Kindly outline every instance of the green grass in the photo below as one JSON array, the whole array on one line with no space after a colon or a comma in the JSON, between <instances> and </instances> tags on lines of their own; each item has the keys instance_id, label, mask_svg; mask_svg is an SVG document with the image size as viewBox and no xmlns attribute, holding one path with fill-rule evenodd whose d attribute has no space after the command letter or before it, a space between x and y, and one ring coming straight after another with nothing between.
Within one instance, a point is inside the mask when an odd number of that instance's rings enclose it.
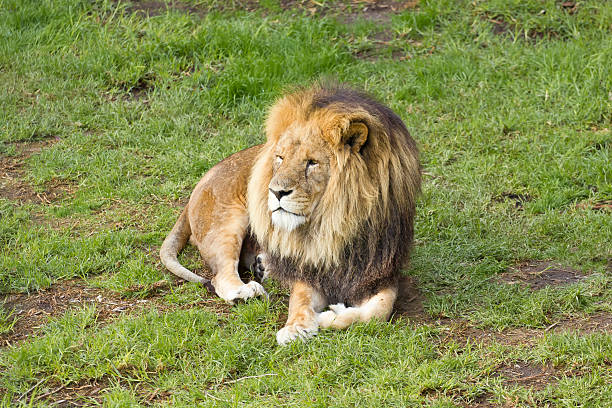
<instances>
[{"instance_id":1,"label":"green grass","mask_svg":"<svg viewBox=\"0 0 612 408\"><path fill-rule=\"evenodd\" d=\"M273 341L287 307L283 291L273 284L274 301L257 300L227 309L194 284L165 288L148 310L105 321L94 306L77 305L52 318L28 340L0 350L2 405L46 406L70 389L96 383L102 388L95 399L82 398L81 403L109 406L161 405L192 406L468 406L483 401L521 406L603 407L612 397L610 333L598 331L546 331L553 323L612 313L612 217L609 209L597 210L594 204L612 200L612 5L605 0L580 2L574 11L556 1L420 1L418 6L370 20L358 17L368 4L321 0L314 16L306 6L284 11L280 1L264 1L256 10L244 10L244 1L190 0L147 14L136 12L128 1L0 1L0 159L19 158L28 144L46 142L42 148L24 156L12 185L26 186L34 195L24 200L0 193L0 293L35 292L67 279L82 278L95 287L131 298L147 296L152 284L167 277L156 252L196 182L206 170L234 151L262 142L266 109L288 87L330 77L356 85L377 96L401 116L420 146L425 184L416 216L416 242L409 270L423 296L427 323L415 324L404 319L359 325L342 332L325 332L311 342L279 349ZM543 260L580 270L586 277L577 283L534 291L498 280L509 267L528 260ZM499 370L516 362L554 366L559 379L541 388L505 381ZM483 342L446 336L455 323L495 334L509 330L534 330L540 335L511 344L501 338ZM14 331L24 316L3 305L0 314L0 335ZM69 187L49 204L34 198L58 183ZM198 256L191 250L180 259L191 268L202 268Z\"/></svg>"}]
</instances>

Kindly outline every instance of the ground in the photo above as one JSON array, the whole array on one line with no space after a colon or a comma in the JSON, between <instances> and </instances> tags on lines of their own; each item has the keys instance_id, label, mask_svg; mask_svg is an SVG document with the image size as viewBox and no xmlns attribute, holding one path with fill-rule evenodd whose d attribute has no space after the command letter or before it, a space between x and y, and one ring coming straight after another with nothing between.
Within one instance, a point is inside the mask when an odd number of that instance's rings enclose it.
<instances>
[{"instance_id":1,"label":"ground","mask_svg":"<svg viewBox=\"0 0 612 408\"><path fill-rule=\"evenodd\" d=\"M612 5L605 1L480 1L188 0L115 2L98 0L8 1L0 9L0 399L3 406L261 406L605 407L612 398L612 74ZM415 245L403 278L401 295L390 322L360 324L341 332L323 331L309 343L277 347L274 335L287 317L287 291L276 282L265 283L271 297L229 307L201 286L176 280L159 264L158 249L203 172L236 150L262 142L265 111L282 92L292 86L330 77L365 89L397 111L420 147L424 181L415 223ZM179 258L196 273L210 274L191 246Z\"/></svg>"}]
</instances>

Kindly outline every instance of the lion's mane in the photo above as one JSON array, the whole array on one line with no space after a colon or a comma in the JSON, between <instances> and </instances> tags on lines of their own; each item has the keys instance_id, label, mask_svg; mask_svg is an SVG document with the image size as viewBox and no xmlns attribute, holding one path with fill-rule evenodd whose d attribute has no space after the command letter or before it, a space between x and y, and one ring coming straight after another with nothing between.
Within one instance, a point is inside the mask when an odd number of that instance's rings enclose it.
<instances>
[{"instance_id":1,"label":"lion's mane","mask_svg":"<svg viewBox=\"0 0 612 408\"><path fill-rule=\"evenodd\" d=\"M419 192L421 179L417 147L401 119L392 111L365 94L343 86L318 84L310 88L298 90L280 99L271 109L266 124L267 142L254 164L248 186L247 199L251 229L261 246L268 253L268 267L272 276L287 283L302 279L325 294L330 303L341 302L354 305L376 292L397 283L399 269L406 263L413 237L413 222L416 198ZM271 179L274 148L286 129L294 122L316 121L321 130L321 135L331 146L335 146L351 123L357 121L364 123L368 129L368 138L358 153L350 153L350 149L335 148L335 158L326 190L307 225L291 232L273 227L267 204L268 185Z\"/></svg>"}]
</instances>

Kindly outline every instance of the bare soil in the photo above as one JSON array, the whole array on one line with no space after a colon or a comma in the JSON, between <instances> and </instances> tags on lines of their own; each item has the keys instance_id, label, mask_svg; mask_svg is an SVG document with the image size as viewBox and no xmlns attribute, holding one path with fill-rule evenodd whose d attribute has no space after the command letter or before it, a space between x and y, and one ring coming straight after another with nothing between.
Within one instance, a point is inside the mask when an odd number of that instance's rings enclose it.
<instances>
[{"instance_id":1,"label":"bare soil","mask_svg":"<svg viewBox=\"0 0 612 408\"><path fill-rule=\"evenodd\" d=\"M466 404L462 405L463 407L470 408L484 408L495 407L497 406L493 404L488 402L488 401L492 396L491 394L487 393L485 393L477 398L472 402L470 404Z\"/></svg>"},{"instance_id":2,"label":"bare soil","mask_svg":"<svg viewBox=\"0 0 612 408\"><path fill-rule=\"evenodd\" d=\"M526 30L517 26L513 21L512 17L509 18L502 15L494 15L486 14L481 17L490 23L493 34L514 39L514 38L526 40L530 42L542 39L557 39L562 36L556 31L550 29L538 30ZM562 8L572 15L577 9L577 5L575 5L571 8L567 7Z\"/></svg>"},{"instance_id":3,"label":"bare soil","mask_svg":"<svg viewBox=\"0 0 612 408\"><path fill-rule=\"evenodd\" d=\"M499 331L474 327L471 323L466 321L445 319L435 323L440 326L447 332L442 341L451 340L461 343L489 343L494 342L506 345L511 345L532 344L547 333L579 332L584 334L598 332L606 332L612 330L612 314L607 312L599 312L591 315L572 318L564 318L552 323L544 328L511 328Z\"/></svg>"},{"instance_id":4,"label":"bare soil","mask_svg":"<svg viewBox=\"0 0 612 408\"><path fill-rule=\"evenodd\" d=\"M53 384L48 385L49 390L34 399L50 404L54 407L73 407L98 406L102 405L104 392L110 387L118 384L127 388L134 387L140 398L141 404L148 406L158 404L167 401L171 397L170 393L156 389L152 389L141 383L137 383L133 385L126 381L116 380L110 381L108 377L104 376L100 378L83 380L65 385Z\"/></svg>"},{"instance_id":5,"label":"bare soil","mask_svg":"<svg viewBox=\"0 0 612 408\"><path fill-rule=\"evenodd\" d=\"M196 307L205 307L213 310L217 314L226 316L231 314L231 306L219 301L218 296L209 290L202 289L203 298L199 302L178 306L163 302L160 298L170 291L171 286L175 287L185 282L178 280L171 281L163 280L147 285L135 285L126 289L127 297L113 291L90 286L87 282L81 279L75 279L57 282L50 287L33 293L17 293L0 295L0 307L12 312L12 316L17 318L16 322L11 331L0 335L0 347L9 346L36 336L41 328L48 322L49 318L61 317L69 308L74 308L93 305L97 312L96 323L105 324L127 313L135 313L152 305L159 310L176 309L188 309ZM195 272L200 273L205 270Z\"/></svg>"},{"instance_id":6,"label":"bare soil","mask_svg":"<svg viewBox=\"0 0 612 408\"><path fill-rule=\"evenodd\" d=\"M56 407L70 407L97 406L102 404L102 391L112 386L107 378L100 378L63 385L52 384L48 384L48 391L36 396L35 401L42 401Z\"/></svg>"},{"instance_id":7,"label":"bare soil","mask_svg":"<svg viewBox=\"0 0 612 408\"><path fill-rule=\"evenodd\" d=\"M66 181L54 179L46 183L44 192L36 192L34 188L24 180L25 176L25 162L27 158L38 153L43 149L48 147L60 141L58 137L50 136L41 140L30 142L19 142L13 143L18 153L11 156L0 156L0 197L21 203L50 204L64 197L69 194L73 194L76 189L74 185Z\"/></svg>"},{"instance_id":8,"label":"bare soil","mask_svg":"<svg viewBox=\"0 0 612 408\"><path fill-rule=\"evenodd\" d=\"M581 272L549 261L526 261L511 268L499 277L499 281L507 284L516 285L523 287L528 287L532 290L538 290L552 286L562 286L572 284L580 281L585 277Z\"/></svg>"},{"instance_id":9,"label":"bare soil","mask_svg":"<svg viewBox=\"0 0 612 408\"><path fill-rule=\"evenodd\" d=\"M555 367L551 364L543 364L521 360L512 362L508 364L499 366L495 371L493 375L501 378L504 386L518 386L530 389L536 391L540 391L549 386L554 386L560 378L572 376L578 376L583 374L578 370L559 367ZM494 395L488 392L480 395L472 401L464 403L460 406L467 408L491 408L496 407L513 408L520 405L512 397L506 396L506 400L501 404L493 401Z\"/></svg>"},{"instance_id":10,"label":"bare soil","mask_svg":"<svg viewBox=\"0 0 612 408\"><path fill-rule=\"evenodd\" d=\"M530 40L558 38L560 37L559 33L553 30L534 30L526 31L522 29L518 29L516 24L512 20L508 21L508 17L502 15L486 14L482 17L491 24L491 29L494 34L507 37L515 37ZM580 2L570 1L559 1L561 8L569 14L574 14L579 8Z\"/></svg>"},{"instance_id":11,"label":"bare soil","mask_svg":"<svg viewBox=\"0 0 612 408\"><path fill-rule=\"evenodd\" d=\"M406 0L402 1L392 0L353 0L349 2L337 2L330 4L309 0L281 0L279 3L281 10L286 11L306 12L311 14L340 16L344 22L349 23L362 19L378 22L389 22L391 14L418 7L419 0ZM240 10L252 12L256 11L266 13L267 9L255 0L246 0L230 2L225 5L221 2L214 6L191 4L179 1L174 1L167 4L163 1L149 0L133 0L127 10L132 13L138 13L151 17L165 13L171 10L203 16L212 11L223 11Z\"/></svg>"},{"instance_id":12,"label":"bare soil","mask_svg":"<svg viewBox=\"0 0 612 408\"><path fill-rule=\"evenodd\" d=\"M11 332L0 335L0 345L5 346L27 339L36 334L37 330L46 324L49 318L61 316L70 308L92 305L96 307L97 313L97 321L102 322L128 312L147 306L153 302L149 299L124 299L118 294L110 291L89 286L82 280L68 280L53 285L49 288L30 294L23 293L3 295L0 301L5 309L13 311L13 316L17 318L16 323Z\"/></svg>"},{"instance_id":13,"label":"bare soil","mask_svg":"<svg viewBox=\"0 0 612 408\"><path fill-rule=\"evenodd\" d=\"M410 277L403 277L400 281L400 290L394 309L392 320L407 318L410 324L416 326L425 324L440 329L442 334L440 338L441 343L452 341L462 344L473 343L490 343L494 342L506 345L532 344L547 333L579 332L584 333L604 332L612 330L612 313L606 312L598 312L587 316L575 317L566 317L553 322L544 328L529 328L523 327L500 330L484 329L476 327L471 322L461 319L436 318L426 313L424 306L425 297L419 290L417 281ZM527 285L534 291L549 286L572 284L585 277L578 271L545 261L529 261L518 265L500 278L503 283Z\"/></svg>"},{"instance_id":14,"label":"bare soil","mask_svg":"<svg viewBox=\"0 0 612 408\"><path fill-rule=\"evenodd\" d=\"M494 201L501 202L505 201L512 202L514 205L515 209L519 210L523 210L524 204L532 199L530 195L526 194L517 193L509 192L503 192L500 196L495 198Z\"/></svg>"},{"instance_id":15,"label":"bare soil","mask_svg":"<svg viewBox=\"0 0 612 408\"><path fill-rule=\"evenodd\" d=\"M531 388L537 391L539 391L556 382L563 375L560 371L556 369L550 364L546 365L524 361L520 361L501 367L498 371L499 375L503 378L506 385L518 385Z\"/></svg>"},{"instance_id":16,"label":"bare soil","mask_svg":"<svg viewBox=\"0 0 612 408\"><path fill-rule=\"evenodd\" d=\"M433 322L433 319L425 312L423 303L425 299L421 292L419 291L416 279L408 276L405 276L400 279L398 296L394 307L393 320L403 316L413 322Z\"/></svg>"},{"instance_id":17,"label":"bare soil","mask_svg":"<svg viewBox=\"0 0 612 408\"><path fill-rule=\"evenodd\" d=\"M163 1L147 0L132 0L127 10L132 13L140 13L148 17L152 17L166 13L169 10L173 10L200 15L204 15L203 9L193 5L183 2L177 1L167 4Z\"/></svg>"},{"instance_id":18,"label":"bare soil","mask_svg":"<svg viewBox=\"0 0 612 408\"><path fill-rule=\"evenodd\" d=\"M418 7L418 0L400 2L392 0L386 0L378 1L374 0L368 1L366 0L358 1L353 0L351 5L352 9L349 10L347 4L340 2L336 4L329 6L334 12L340 16L341 21L347 24L353 23L360 20L366 20L381 23L385 23L389 22L392 16L405 10L414 9Z\"/></svg>"},{"instance_id":19,"label":"bare soil","mask_svg":"<svg viewBox=\"0 0 612 408\"><path fill-rule=\"evenodd\" d=\"M612 213L612 200L599 200L601 201L591 202L581 202L576 205L576 208L581 209L590 209L596 211L611 211Z\"/></svg>"}]
</instances>

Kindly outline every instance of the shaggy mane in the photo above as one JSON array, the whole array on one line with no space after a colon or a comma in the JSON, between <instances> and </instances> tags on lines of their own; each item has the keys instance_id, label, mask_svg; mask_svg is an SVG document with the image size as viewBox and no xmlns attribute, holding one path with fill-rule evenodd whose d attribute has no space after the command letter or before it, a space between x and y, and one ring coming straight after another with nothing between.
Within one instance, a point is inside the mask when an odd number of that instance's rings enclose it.
<instances>
[{"instance_id":1,"label":"shaggy mane","mask_svg":"<svg viewBox=\"0 0 612 408\"><path fill-rule=\"evenodd\" d=\"M269 255L271 274L283 281L304 280L325 293L332 303L336 301L353 304L395 282L401 267L406 262L413 237L413 222L416 198L420 189L420 169L417 146L400 118L391 110L364 93L343 86L318 84L309 88L301 89L282 98L271 108L266 124L267 141L254 164L248 186L247 199L251 228L260 244ZM328 185L306 228L300 228L291 232L273 228L267 204L268 185L271 179L275 146L289 127L295 123L314 123L321 130L320 137L326 141L334 153ZM354 121L364 123L368 129L367 139L358 153L337 147L342 136ZM310 142L305 138L302 143Z\"/></svg>"}]
</instances>

